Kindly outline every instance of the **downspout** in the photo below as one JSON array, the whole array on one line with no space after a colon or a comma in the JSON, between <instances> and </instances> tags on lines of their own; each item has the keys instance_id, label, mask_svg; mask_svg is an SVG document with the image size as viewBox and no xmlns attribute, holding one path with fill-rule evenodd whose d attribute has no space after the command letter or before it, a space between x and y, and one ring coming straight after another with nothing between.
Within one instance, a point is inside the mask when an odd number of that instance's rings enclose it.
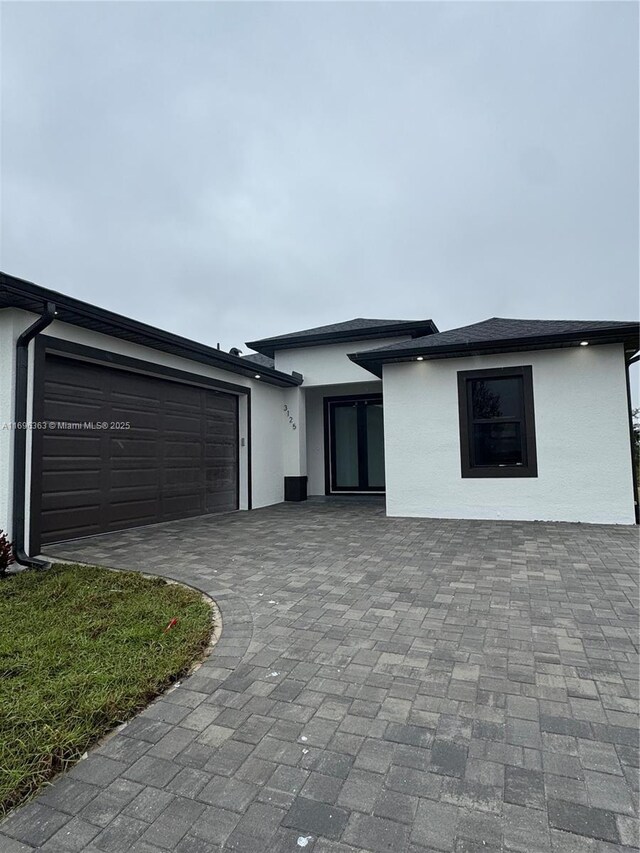
<instances>
[{"instance_id":1,"label":"downspout","mask_svg":"<svg viewBox=\"0 0 640 853\"><path fill-rule=\"evenodd\" d=\"M640 354L635 356L626 362L626 384L628 408L630 439L630 445L632 468L633 493L635 520L636 524L640 524L639 490L638 474L634 452L634 435L632 411L632 404L630 382L629 367L640 360Z\"/></svg>"},{"instance_id":2,"label":"downspout","mask_svg":"<svg viewBox=\"0 0 640 853\"><path fill-rule=\"evenodd\" d=\"M16 563L27 567L41 569L50 567L47 562L29 557L25 549L25 534L26 462L27 432L26 424L27 416L28 370L29 361L28 348L31 341L53 321L56 311L54 302L46 302L42 315L18 337L16 345L16 365L14 417L16 425L21 423L24 427L16 427L14 431L13 476L13 510L14 554Z\"/></svg>"}]
</instances>

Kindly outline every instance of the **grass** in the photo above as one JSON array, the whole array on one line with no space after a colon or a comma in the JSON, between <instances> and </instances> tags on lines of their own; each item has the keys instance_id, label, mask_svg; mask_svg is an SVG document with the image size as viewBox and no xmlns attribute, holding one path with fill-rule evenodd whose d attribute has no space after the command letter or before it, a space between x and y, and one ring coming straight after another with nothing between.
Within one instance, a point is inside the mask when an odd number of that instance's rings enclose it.
<instances>
[{"instance_id":1,"label":"grass","mask_svg":"<svg viewBox=\"0 0 640 853\"><path fill-rule=\"evenodd\" d=\"M198 592L157 579L148 579L135 572L114 572L103 568L56 564L46 572L25 571L0 581L0 816L30 796L41 784L76 760L105 733L133 715L186 671L207 647L212 627L210 607ZM178 620L174 627L164 632L173 618Z\"/></svg>"}]
</instances>

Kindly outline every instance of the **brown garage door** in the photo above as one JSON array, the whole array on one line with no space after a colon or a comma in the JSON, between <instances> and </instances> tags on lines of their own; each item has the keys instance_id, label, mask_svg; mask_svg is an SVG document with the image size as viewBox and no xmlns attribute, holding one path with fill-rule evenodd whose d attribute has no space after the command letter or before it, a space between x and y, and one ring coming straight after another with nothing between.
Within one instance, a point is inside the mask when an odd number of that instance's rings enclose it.
<instances>
[{"instance_id":1,"label":"brown garage door","mask_svg":"<svg viewBox=\"0 0 640 853\"><path fill-rule=\"evenodd\" d=\"M47 355L44 376L43 420L58 424L43 431L40 443L42 464L34 466L35 480L41 475L41 503L35 525L39 524L42 544L169 520L238 509L238 429L237 396L59 356ZM61 428L57 422L84 425L80 428ZM107 428L89 428L87 424L107 423ZM128 424L130 428L117 428L117 424Z\"/></svg>"}]
</instances>

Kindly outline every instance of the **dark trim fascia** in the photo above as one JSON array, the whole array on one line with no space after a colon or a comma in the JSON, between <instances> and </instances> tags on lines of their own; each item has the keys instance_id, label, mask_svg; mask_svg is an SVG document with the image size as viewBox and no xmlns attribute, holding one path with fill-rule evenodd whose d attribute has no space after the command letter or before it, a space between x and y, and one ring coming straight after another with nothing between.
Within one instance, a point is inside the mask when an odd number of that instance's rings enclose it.
<instances>
[{"instance_id":1,"label":"dark trim fascia","mask_svg":"<svg viewBox=\"0 0 640 853\"><path fill-rule=\"evenodd\" d=\"M382 364L412 361L421 356L423 360L431 360L519 352L564 348L577 346L581 340L589 339L590 345L624 344L637 337L638 324L630 324L619 330L586 331L561 335L507 339L497 342L471 342L465 345L459 344L435 347L408 347L401 350L381 352L373 350L348 354L348 358L357 365L372 372L375 376L382 377Z\"/></svg>"},{"instance_id":2,"label":"dark trim fascia","mask_svg":"<svg viewBox=\"0 0 640 853\"><path fill-rule=\"evenodd\" d=\"M631 462L632 471L633 499L635 523L640 525L640 514L638 473L634 456L634 434L632 410L632 404L629 368L632 363L635 363L636 359L632 359L627 364L625 368L626 389L628 414Z\"/></svg>"},{"instance_id":3,"label":"dark trim fascia","mask_svg":"<svg viewBox=\"0 0 640 853\"><path fill-rule=\"evenodd\" d=\"M97 364L101 366L124 370L162 379L237 395L237 407L240 395L247 397L247 509L252 509L251 408L251 388L215 379L95 348L47 335L39 335L35 342L33 398L33 422L44 421L45 356L49 354ZM41 543L42 451L42 431L34 429L32 437L31 468L30 550L34 554L40 550ZM237 484L237 505L240 505L240 480L239 475L240 435L238 435ZM242 429L238 409L237 418L239 433Z\"/></svg>"},{"instance_id":4,"label":"dark trim fascia","mask_svg":"<svg viewBox=\"0 0 640 853\"><path fill-rule=\"evenodd\" d=\"M520 366L462 371L457 371L460 451L462 478L476 479L491 478L536 478L538 474L534 401L533 394L533 372L531 366ZM527 460L527 464L522 466L472 466L471 461L467 384L468 380L487 378L505 378L509 376L517 376L523 378L523 402L524 406L523 419Z\"/></svg>"},{"instance_id":5,"label":"dark trim fascia","mask_svg":"<svg viewBox=\"0 0 640 853\"><path fill-rule=\"evenodd\" d=\"M330 439L329 412L328 398L323 398L323 441L325 496L331 495L331 484Z\"/></svg>"},{"instance_id":6,"label":"dark trim fascia","mask_svg":"<svg viewBox=\"0 0 640 853\"><path fill-rule=\"evenodd\" d=\"M172 354L187 359L251 378L259 372L262 382L280 387L296 386L301 384L300 376L292 376L269 367L247 363L244 359L98 307L47 289L28 281L0 272L0 309L12 307L35 313L39 311L38 305L46 301L55 301L57 311L56 320L143 346Z\"/></svg>"},{"instance_id":7,"label":"dark trim fascia","mask_svg":"<svg viewBox=\"0 0 640 853\"><path fill-rule=\"evenodd\" d=\"M252 417L251 394L248 394L246 399L247 415L247 432L246 436L247 448L247 475L248 479L247 484L247 509L252 510Z\"/></svg>"},{"instance_id":8,"label":"dark trim fascia","mask_svg":"<svg viewBox=\"0 0 640 853\"><path fill-rule=\"evenodd\" d=\"M413 338L420 337L439 332L433 320L426 320L412 323L378 326L365 329L349 330L294 336L287 338L269 338L245 343L248 347L267 356L272 357L277 350L284 350L362 340L383 338L398 335L408 335Z\"/></svg>"},{"instance_id":9,"label":"dark trim fascia","mask_svg":"<svg viewBox=\"0 0 640 853\"><path fill-rule=\"evenodd\" d=\"M236 487L236 511L240 510L240 497L241 493L240 476L240 464L241 448L240 435L242 428L240 421L240 397L238 394L235 398L235 415L237 431L236 442L235 465Z\"/></svg>"}]
</instances>

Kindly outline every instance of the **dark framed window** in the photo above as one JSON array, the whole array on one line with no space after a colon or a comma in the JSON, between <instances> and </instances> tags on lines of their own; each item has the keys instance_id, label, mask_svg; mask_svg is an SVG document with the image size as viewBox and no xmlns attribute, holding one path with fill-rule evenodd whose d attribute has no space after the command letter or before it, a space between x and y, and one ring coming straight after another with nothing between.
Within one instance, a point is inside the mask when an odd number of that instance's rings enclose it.
<instances>
[{"instance_id":1,"label":"dark framed window","mask_svg":"<svg viewBox=\"0 0 640 853\"><path fill-rule=\"evenodd\" d=\"M537 477L537 467L532 372L530 365L517 367L466 371L458 371L458 386L462 477L474 478L487 477Z\"/></svg>"}]
</instances>

